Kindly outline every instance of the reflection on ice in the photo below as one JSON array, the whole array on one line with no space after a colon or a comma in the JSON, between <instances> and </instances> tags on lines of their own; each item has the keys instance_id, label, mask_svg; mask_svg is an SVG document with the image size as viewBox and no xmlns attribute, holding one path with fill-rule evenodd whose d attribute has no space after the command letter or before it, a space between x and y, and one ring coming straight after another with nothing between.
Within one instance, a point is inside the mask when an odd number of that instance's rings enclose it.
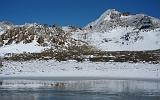
<instances>
[{"instance_id":1,"label":"reflection on ice","mask_svg":"<svg viewBox=\"0 0 160 100\"><path fill-rule=\"evenodd\" d=\"M0 82L0 98L3 100L160 100L160 81L146 81L126 80L86 80L66 81L60 81L32 80L4 80Z\"/></svg>"},{"instance_id":2,"label":"reflection on ice","mask_svg":"<svg viewBox=\"0 0 160 100\"><path fill-rule=\"evenodd\" d=\"M160 81L145 81L127 80L85 80L67 81L55 81L37 80L2 80L4 81L0 81L0 87L3 88L10 88L14 89L19 88L48 88L64 90L78 91L81 90L96 91L113 92L133 92L150 91L155 91L160 92Z\"/></svg>"}]
</instances>

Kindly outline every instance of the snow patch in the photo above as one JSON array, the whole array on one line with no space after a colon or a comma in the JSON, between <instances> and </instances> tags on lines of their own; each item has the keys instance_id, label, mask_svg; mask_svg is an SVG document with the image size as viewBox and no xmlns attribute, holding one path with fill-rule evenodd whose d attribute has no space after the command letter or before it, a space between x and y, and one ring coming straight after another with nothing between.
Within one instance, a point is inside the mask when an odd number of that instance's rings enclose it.
<instances>
[{"instance_id":1,"label":"snow patch","mask_svg":"<svg viewBox=\"0 0 160 100\"><path fill-rule=\"evenodd\" d=\"M139 63L130 63L126 62L122 63L116 62L91 62L87 61L83 62L78 62L70 60L71 61L64 61L60 62L53 60L46 60L48 61L42 60L34 60L30 61L7 61L3 62L4 67L1 68L0 77L105 77L124 78L135 78L156 79L160 78L159 71L160 73L160 66L159 64Z\"/></svg>"},{"instance_id":2,"label":"snow patch","mask_svg":"<svg viewBox=\"0 0 160 100\"><path fill-rule=\"evenodd\" d=\"M39 46L37 42L34 40L32 43L24 44L22 42L18 44L14 44L14 43L10 45L6 45L0 48L0 54L1 56L6 54L7 53L18 53L16 54L21 53L27 52L34 53L41 52L45 49L49 48L50 47L45 47Z\"/></svg>"}]
</instances>

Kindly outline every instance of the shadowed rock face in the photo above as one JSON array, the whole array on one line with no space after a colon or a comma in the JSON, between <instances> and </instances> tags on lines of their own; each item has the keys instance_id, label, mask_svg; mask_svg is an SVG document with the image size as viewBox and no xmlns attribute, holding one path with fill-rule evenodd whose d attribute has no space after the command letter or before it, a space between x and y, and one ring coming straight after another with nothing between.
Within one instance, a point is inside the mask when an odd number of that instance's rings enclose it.
<instances>
[{"instance_id":1,"label":"shadowed rock face","mask_svg":"<svg viewBox=\"0 0 160 100\"><path fill-rule=\"evenodd\" d=\"M3 66L1 56L0 58L0 68Z\"/></svg>"},{"instance_id":2,"label":"shadowed rock face","mask_svg":"<svg viewBox=\"0 0 160 100\"><path fill-rule=\"evenodd\" d=\"M146 16L142 17L144 18L141 18L140 22L137 24L137 28L141 29L154 28L154 26L152 22L151 18L150 18Z\"/></svg>"},{"instance_id":3,"label":"shadowed rock face","mask_svg":"<svg viewBox=\"0 0 160 100\"><path fill-rule=\"evenodd\" d=\"M3 83L2 80L1 82L0 80L0 87Z\"/></svg>"}]
</instances>

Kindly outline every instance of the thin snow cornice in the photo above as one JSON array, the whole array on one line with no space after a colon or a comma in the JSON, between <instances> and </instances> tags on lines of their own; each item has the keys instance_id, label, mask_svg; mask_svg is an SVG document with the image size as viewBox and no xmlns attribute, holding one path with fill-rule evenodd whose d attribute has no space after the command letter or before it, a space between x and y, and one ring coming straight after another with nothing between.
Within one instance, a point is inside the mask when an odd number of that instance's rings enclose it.
<instances>
[{"instance_id":1,"label":"thin snow cornice","mask_svg":"<svg viewBox=\"0 0 160 100\"><path fill-rule=\"evenodd\" d=\"M108 16L112 14L118 14L122 13L114 9L109 9L105 11L100 17L100 18Z\"/></svg>"},{"instance_id":2,"label":"thin snow cornice","mask_svg":"<svg viewBox=\"0 0 160 100\"><path fill-rule=\"evenodd\" d=\"M105 11L102 15L104 14L117 13L121 13L115 9L109 9Z\"/></svg>"}]
</instances>

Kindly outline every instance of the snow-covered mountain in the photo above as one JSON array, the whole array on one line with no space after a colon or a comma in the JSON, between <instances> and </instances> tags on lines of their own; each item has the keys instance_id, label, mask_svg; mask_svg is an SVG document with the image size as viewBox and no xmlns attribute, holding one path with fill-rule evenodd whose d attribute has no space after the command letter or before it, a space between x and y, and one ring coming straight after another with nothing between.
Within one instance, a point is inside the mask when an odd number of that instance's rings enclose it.
<instances>
[{"instance_id":1,"label":"snow-covered mountain","mask_svg":"<svg viewBox=\"0 0 160 100\"><path fill-rule=\"evenodd\" d=\"M7 53L12 53L35 52L41 52L45 50L51 49L56 50L65 50L71 47L82 45L92 46L93 47L97 50L108 51L134 51L153 50L160 49L160 20L153 17L152 17L142 14L131 15L131 14L127 12L123 13L117 11L113 9L110 9L105 12L96 20L92 22L87 25L82 29L71 26L59 27L54 25L52 26L44 25L35 23L20 25L15 25L4 21L0 23L0 55L3 55Z\"/></svg>"},{"instance_id":2,"label":"snow-covered mountain","mask_svg":"<svg viewBox=\"0 0 160 100\"><path fill-rule=\"evenodd\" d=\"M88 24L85 28L85 29L92 28L92 30L99 32L108 32L108 31L113 29L117 27L132 27L132 28L141 30L146 29L150 30L155 29L160 27L160 20L153 17L152 17L142 14L131 15L129 12L125 12L123 13L119 12L114 9L110 9L108 10L101 15L98 19Z\"/></svg>"},{"instance_id":3,"label":"snow-covered mountain","mask_svg":"<svg viewBox=\"0 0 160 100\"><path fill-rule=\"evenodd\" d=\"M105 51L134 51L153 50L160 49L160 20L143 14L139 14L133 15L129 14L128 12L124 13L119 12L113 9L110 9L105 12L96 20L90 23L85 27L84 26L84 30L77 33L82 34L79 36L74 33L74 37L81 39L84 41L85 41L99 49Z\"/></svg>"}]
</instances>

